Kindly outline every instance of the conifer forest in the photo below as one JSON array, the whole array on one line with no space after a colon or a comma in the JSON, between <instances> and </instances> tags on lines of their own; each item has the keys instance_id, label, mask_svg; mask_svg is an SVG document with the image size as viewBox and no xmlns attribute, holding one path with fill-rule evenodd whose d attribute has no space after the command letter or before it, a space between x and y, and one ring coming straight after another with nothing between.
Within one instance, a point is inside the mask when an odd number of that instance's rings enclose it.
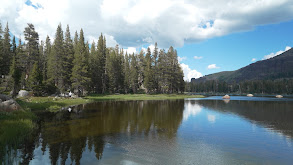
<instances>
[{"instance_id":1,"label":"conifer forest","mask_svg":"<svg viewBox=\"0 0 293 165\"><path fill-rule=\"evenodd\" d=\"M78 96L82 96L91 93L101 94L112 93L178 93L184 91L184 87L183 72L178 62L177 55L177 51L171 46L167 51L163 49L159 49L156 42L153 52L149 47L145 51L141 50L138 54L131 54L125 51L117 45L114 47L107 47L106 37L102 34L100 34L98 41L90 43L85 40L83 29L71 35L69 24L64 32L60 23L58 26L54 38L47 37L45 41L40 40L37 32L33 24L28 23L23 32L24 41L10 34L8 22L5 27L0 26L0 71L2 84L6 84L1 90L11 91L12 96L16 96L18 91L22 89L33 91L34 96L45 96L58 93L73 92Z\"/></svg>"}]
</instances>

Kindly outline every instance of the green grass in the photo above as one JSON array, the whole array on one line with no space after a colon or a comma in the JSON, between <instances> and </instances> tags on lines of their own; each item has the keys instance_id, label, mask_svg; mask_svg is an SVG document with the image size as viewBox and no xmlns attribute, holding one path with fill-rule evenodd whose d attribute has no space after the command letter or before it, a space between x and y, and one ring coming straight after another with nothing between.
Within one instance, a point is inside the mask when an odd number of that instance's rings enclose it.
<instances>
[{"instance_id":1,"label":"green grass","mask_svg":"<svg viewBox=\"0 0 293 165\"><path fill-rule=\"evenodd\" d=\"M96 101L117 100L163 100L191 98L201 98L205 96L197 95L173 94L157 94L153 95L143 94L126 94L106 95L102 95L94 94L86 97L73 99L69 98L63 98L41 97L34 97L18 99L16 100L23 108L27 108L33 110L45 110L54 111L58 110L62 107L66 107L66 106L82 104L88 103Z\"/></svg>"},{"instance_id":2,"label":"green grass","mask_svg":"<svg viewBox=\"0 0 293 165\"><path fill-rule=\"evenodd\" d=\"M96 95L92 95L85 97L88 99L96 101L105 100L165 100L190 98L201 98L205 96L199 95L194 95L176 94L156 94L152 95L146 94L126 94L108 95L100 95L94 94Z\"/></svg>"},{"instance_id":3,"label":"green grass","mask_svg":"<svg viewBox=\"0 0 293 165\"><path fill-rule=\"evenodd\" d=\"M28 97L30 98L26 98L16 99L17 103L18 102L21 107L26 108L33 110L48 110L52 111L60 109L62 107L66 107L66 106L82 104L90 102L90 100L88 99L78 98L74 99L66 98L62 98L44 97Z\"/></svg>"},{"instance_id":4,"label":"green grass","mask_svg":"<svg viewBox=\"0 0 293 165\"><path fill-rule=\"evenodd\" d=\"M27 137L31 136L31 134L36 126L33 121L37 119L37 118L31 111L27 110L19 110L21 111L9 112L0 112L0 163L1 165L1 161L5 155L6 155L8 150L12 148L16 150L19 146L20 144L24 142Z\"/></svg>"}]
</instances>

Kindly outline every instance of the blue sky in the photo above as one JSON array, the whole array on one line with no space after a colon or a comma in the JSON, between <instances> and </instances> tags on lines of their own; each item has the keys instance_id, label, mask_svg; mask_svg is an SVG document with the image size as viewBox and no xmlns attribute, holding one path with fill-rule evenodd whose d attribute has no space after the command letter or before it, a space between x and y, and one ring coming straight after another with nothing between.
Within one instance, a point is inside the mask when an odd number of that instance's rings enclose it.
<instances>
[{"instance_id":1,"label":"blue sky","mask_svg":"<svg viewBox=\"0 0 293 165\"><path fill-rule=\"evenodd\" d=\"M177 49L181 66L184 72L185 80L190 80L191 77L197 77L221 71L229 71L238 69L254 62L252 59L259 60L273 56L287 50L292 46L293 16L293 0L204 0L159 0L79 0L1 0L0 13L0 22L4 25L8 22L11 33L23 39L23 31L28 22L34 24L36 30L39 34L40 40L44 40L48 34L53 42L57 26L61 23L64 31L67 24L70 26L71 34L83 28L86 40L90 43L97 40L101 32L105 35L107 42L107 46L114 47L117 43L129 53L137 53L142 49L146 49L149 45L152 50L156 41L159 47L167 50L171 45ZM193 58L197 55L197 59Z\"/></svg>"},{"instance_id":2,"label":"blue sky","mask_svg":"<svg viewBox=\"0 0 293 165\"><path fill-rule=\"evenodd\" d=\"M287 21L282 23L258 26L252 31L234 33L226 36L218 37L211 39L198 43L190 44L185 44L182 48L177 48L178 54L182 57L187 57L180 62L187 64L192 69L194 69L205 75L221 71L229 71L236 70L249 64L254 62L251 59L262 60L266 54L267 55L277 52L281 50L285 50L285 47L288 46L292 47L293 43L293 21ZM215 64L220 68L210 69L206 68L211 64ZM194 59L194 56L203 57L200 59Z\"/></svg>"}]
</instances>

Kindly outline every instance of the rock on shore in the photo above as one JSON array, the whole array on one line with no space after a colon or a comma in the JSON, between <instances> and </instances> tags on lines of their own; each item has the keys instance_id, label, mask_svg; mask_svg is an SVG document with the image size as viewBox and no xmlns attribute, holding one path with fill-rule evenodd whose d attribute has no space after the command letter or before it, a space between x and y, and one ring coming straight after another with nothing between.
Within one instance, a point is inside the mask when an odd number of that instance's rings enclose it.
<instances>
[{"instance_id":1,"label":"rock on shore","mask_svg":"<svg viewBox=\"0 0 293 165\"><path fill-rule=\"evenodd\" d=\"M6 95L0 94L0 111L10 112L20 110L21 108L19 104L13 99L10 97Z\"/></svg>"}]
</instances>

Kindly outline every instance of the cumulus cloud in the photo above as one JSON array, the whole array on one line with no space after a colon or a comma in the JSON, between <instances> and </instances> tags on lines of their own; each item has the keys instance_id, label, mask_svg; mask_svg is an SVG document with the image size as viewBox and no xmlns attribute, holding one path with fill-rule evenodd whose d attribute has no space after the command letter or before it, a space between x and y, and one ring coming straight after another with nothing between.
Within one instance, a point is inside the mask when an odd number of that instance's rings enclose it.
<instances>
[{"instance_id":1,"label":"cumulus cloud","mask_svg":"<svg viewBox=\"0 0 293 165\"><path fill-rule=\"evenodd\" d=\"M181 62L187 59L187 57L179 57L178 55L178 61Z\"/></svg>"},{"instance_id":2,"label":"cumulus cloud","mask_svg":"<svg viewBox=\"0 0 293 165\"><path fill-rule=\"evenodd\" d=\"M210 64L210 66L209 64L207 68L210 69L216 69L221 68L215 65L217 64Z\"/></svg>"},{"instance_id":3,"label":"cumulus cloud","mask_svg":"<svg viewBox=\"0 0 293 165\"><path fill-rule=\"evenodd\" d=\"M32 5L25 5L26 0L1 0L0 13L0 20L4 22L9 21L11 32L16 35L21 35L27 23L33 23L40 35L40 39L44 40L47 34L52 38L54 35L58 24L61 22L65 30L65 25L69 24L72 32L84 27L85 36L89 40L91 35L98 37L101 32L112 37L113 40L110 45L112 45L116 42L125 47L140 47L146 44L151 44L157 41L163 47L168 47L171 45L177 47L183 46L185 42L190 43L199 42L211 38L238 32L253 30L255 26L276 23L289 20L293 18L293 0L258 0L235 1L227 0L207 0L203 1L199 0L159 0L85 0L81 1L77 0L30 0Z\"/></svg>"},{"instance_id":4,"label":"cumulus cloud","mask_svg":"<svg viewBox=\"0 0 293 165\"><path fill-rule=\"evenodd\" d=\"M201 56L194 56L194 59L198 60L204 58Z\"/></svg>"},{"instance_id":5,"label":"cumulus cloud","mask_svg":"<svg viewBox=\"0 0 293 165\"><path fill-rule=\"evenodd\" d=\"M187 65L183 63L180 64L180 65L184 73L184 80L187 81L191 81L191 78L198 78L203 76L202 73L199 72L195 70L193 70Z\"/></svg>"},{"instance_id":6,"label":"cumulus cloud","mask_svg":"<svg viewBox=\"0 0 293 165\"><path fill-rule=\"evenodd\" d=\"M269 59L279 55L289 50L290 49L292 48L288 46L286 46L285 50L281 50L275 53L272 53L268 55L265 55L263 58L263 60Z\"/></svg>"},{"instance_id":7,"label":"cumulus cloud","mask_svg":"<svg viewBox=\"0 0 293 165\"><path fill-rule=\"evenodd\" d=\"M137 52L135 47L129 47L123 51L125 51L125 54L127 51L128 54L132 54Z\"/></svg>"},{"instance_id":8,"label":"cumulus cloud","mask_svg":"<svg viewBox=\"0 0 293 165\"><path fill-rule=\"evenodd\" d=\"M253 62L257 60L256 58L252 58L251 62Z\"/></svg>"}]
</instances>

